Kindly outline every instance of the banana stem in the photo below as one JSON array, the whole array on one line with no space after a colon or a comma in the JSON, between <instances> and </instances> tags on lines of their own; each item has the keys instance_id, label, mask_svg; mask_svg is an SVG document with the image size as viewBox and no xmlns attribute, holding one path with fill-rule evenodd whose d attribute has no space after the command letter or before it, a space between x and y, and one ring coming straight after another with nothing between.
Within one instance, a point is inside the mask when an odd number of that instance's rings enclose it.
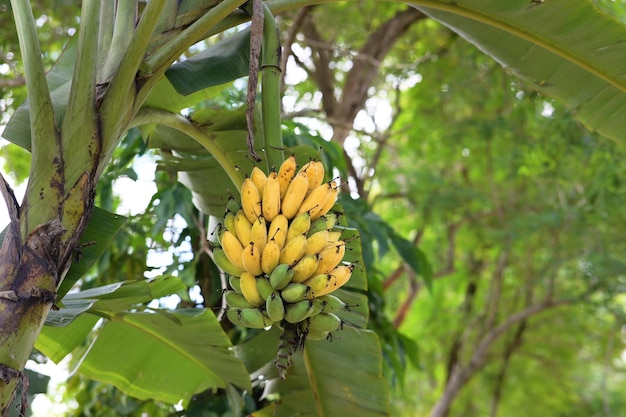
<instances>
[{"instance_id":1,"label":"banana stem","mask_svg":"<svg viewBox=\"0 0 626 417\"><path fill-rule=\"evenodd\" d=\"M129 128L147 124L158 124L170 127L188 135L210 152L227 174L237 189L240 190L243 183L243 178L241 174L227 157L225 153L199 128L188 119L175 113L157 109L143 108L136 115L131 122Z\"/></svg>"},{"instance_id":2,"label":"banana stem","mask_svg":"<svg viewBox=\"0 0 626 417\"><path fill-rule=\"evenodd\" d=\"M262 54L261 58L262 82L262 115L264 131L265 147L266 154L269 167L279 167L284 160L284 156L281 126L280 69L281 49L279 33L273 15L265 3L263 3L264 11L264 24Z\"/></svg>"}]
</instances>

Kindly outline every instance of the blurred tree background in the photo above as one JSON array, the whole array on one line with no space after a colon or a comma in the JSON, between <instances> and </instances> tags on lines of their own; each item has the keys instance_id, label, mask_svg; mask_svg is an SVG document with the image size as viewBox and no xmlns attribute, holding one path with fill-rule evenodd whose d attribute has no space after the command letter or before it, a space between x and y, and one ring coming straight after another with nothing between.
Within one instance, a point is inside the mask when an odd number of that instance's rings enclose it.
<instances>
[{"instance_id":1,"label":"blurred tree background","mask_svg":"<svg viewBox=\"0 0 626 417\"><path fill-rule=\"evenodd\" d=\"M398 4L371 2L349 2L300 9L278 16L284 47L284 127L286 144L307 143L323 147L323 158L343 180L343 205L361 231L365 265L369 275L370 325L381 337L393 416L617 416L626 414L624 348L626 243L621 225L626 224L623 148L586 130L561 104L540 95L454 33L414 9ZM210 278L218 273L203 248L208 220L192 206L190 192L177 181L175 173L160 168L155 174L156 193L146 208L128 219L82 289L151 274L151 269L180 276L189 290L162 302L182 306L219 306L220 291ZM131 415L169 416L183 413L170 405L132 399L109 385L89 380L73 373L55 401L68 404L68 415L102 416ZM7 0L0 1L0 107L3 125L26 96L17 55L18 48ZM98 206L121 211L123 191L114 187L119 178L138 179L137 154L157 160L156 152L147 149L138 131L130 131L98 186ZM33 1L44 52L51 62L62 52L65 35L73 33L79 11L74 1ZM227 396L197 395L185 416L230 416ZM4 169L18 185L28 173L28 154L13 146L0 148ZM245 90L236 83L215 104L235 108L245 102ZM625 20L624 1L596 3L620 20ZM419 247L421 277L405 264L406 253ZM415 247L402 246L400 237L414 243ZM256 409L251 398L246 410Z\"/></svg>"}]
</instances>

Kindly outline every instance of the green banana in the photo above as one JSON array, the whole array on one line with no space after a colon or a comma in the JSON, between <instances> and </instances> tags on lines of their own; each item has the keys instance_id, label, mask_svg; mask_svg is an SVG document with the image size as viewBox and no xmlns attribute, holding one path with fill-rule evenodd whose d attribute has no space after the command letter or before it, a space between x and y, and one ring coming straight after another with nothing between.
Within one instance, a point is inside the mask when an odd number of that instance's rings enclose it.
<instances>
[{"instance_id":1,"label":"green banana","mask_svg":"<svg viewBox=\"0 0 626 417\"><path fill-rule=\"evenodd\" d=\"M311 225L308 233L307 236L311 236L314 234L324 230L328 231L327 224L328 221L326 216L321 216L321 217L311 222Z\"/></svg>"},{"instance_id":2,"label":"green banana","mask_svg":"<svg viewBox=\"0 0 626 417\"><path fill-rule=\"evenodd\" d=\"M290 303L295 303L305 299L308 295L311 289L306 285L299 283L295 283L291 282L281 291L281 296L284 301Z\"/></svg>"},{"instance_id":3,"label":"green banana","mask_svg":"<svg viewBox=\"0 0 626 417\"><path fill-rule=\"evenodd\" d=\"M306 319L310 316L313 311L313 302L310 300L303 300L293 304L287 304L285 308L285 320L288 322L293 324L298 323Z\"/></svg>"},{"instance_id":4,"label":"green banana","mask_svg":"<svg viewBox=\"0 0 626 417\"><path fill-rule=\"evenodd\" d=\"M213 251L213 259L216 265L226 273L232 276L240 277L242 270L233 264L227 257L223 249L221 248L214 248Z\"/></svg>"},{"instance_id":5,"label":"green banana","mask_svg":"<svg viewBox=\"0 0 626 417\"><path fill-rule=\"evenodd\" d=\"M269 296L266 301L266 312L268 317L274 322L278 322L282 320L285 316L285 308L283 300L278 292L274 291Z\"/></svg>"},{"instance_id":6,"label":"green banana","mask_svg":"<svg viewBox=\"0 0 626 417\"><path fill-rule=\"evenodd\" d=\"M274 322L259 309L257 308L248 308L246 309L239 309L238 316L240 320L246 327L250 328L259 329L271 326Z\"/></svg>"},{"instance_id":7,"label":"green banana","mask_svg":"<svg viewBox=\"0 0 626 417\"><path fill-rule=\"evenodd\" d=\"M291 281L293 277L294 273L293 269L290 265L286 264L280 264L271 272L269 279L271 284L274 289L281 290L287 286Z\"/></svg>"},{"instance_id":8,"label":"green banana","mask_svg":"<svg viewBox=\"0 0 626 417\"><path fill-rule=\"evenodd\" d=\"M239 203L233 196L230 196L226 206L227 212L229 211L233 213L236 213L240 208L241 210L241 206Z\"/></svg>"},{"instance_id":9,"label":"green banana","mask_svg":"<svg viewBox=\"0 0 626 417\"><path fill-rule=\"evenodd\" d=\"M255 308L251 303L247 301L243 295L235 291L231 290L224 291L224 296L226 303L229 307L242 308Z\"/></svg>"},{"instance_id":10,"label":"green banana","mask_svg":"<svg viewBox=\"0 0 626 417\"><path fill-rule=\"evenodd\" d=\"M242 294L241 285L241 281L240 277L231 275L230 277L229 275L229 284L232 289L238 293Z\"/></svg>"},{"instance_id":11,"label":"green banana","mask_svg":"<svg viewBox=\"0 0 626 417\"><path fill-rule=\"evenodd\" d=\"M335 315L331 313L322 313L309 319L309 331L324 332L331 332L336 330L340 328L342 323L340 318Z\"/></svg>"},{"instance_id":12,"label":"green banana","mask_svg":"<svg viewBox=\"0 0 626 417\"><path fill-rule=\"evenodd\" d=\"M325 304L321 312L328 313L336 313L345 311L349 309L348 305L336 296L331 294L328 294L315 299L320 301Z\"/></svg>"},{"instance_id":13,"label":"green banana","mask_svg":"<svg viewBox=\"0 0 626 417\"><path fill-rule=\"evenodd\" d=\"M274 292L274 288L272 287L269 278L259 277L256 281L257 288L259 293L264 300L267 300L271 294L272 293Z\"/></svg>"},{"instance_id":14,"label":"green banana","mask_svg":"<svg viewBox=\"0 0 626 417\"><path fill-rule=\"evenodd\" d=\"M306 337L307 340L315 340L315 341L327 339L329 336L329 332L325 331L326 332L320 332L312 330L309 330Z\"/></svg>"},{"instance_id":15,"label":"green banana","mask_svg":"<svg viewBox=\"0 0 626 417\"><path fill-rule=\"evenodd\" d=\"M312 313L310 317L313 317L323 312L324 308L326 305L324 302L317 298L313 298L312 300L314 304L313 312Z\"/></svg>"}]
</instances>

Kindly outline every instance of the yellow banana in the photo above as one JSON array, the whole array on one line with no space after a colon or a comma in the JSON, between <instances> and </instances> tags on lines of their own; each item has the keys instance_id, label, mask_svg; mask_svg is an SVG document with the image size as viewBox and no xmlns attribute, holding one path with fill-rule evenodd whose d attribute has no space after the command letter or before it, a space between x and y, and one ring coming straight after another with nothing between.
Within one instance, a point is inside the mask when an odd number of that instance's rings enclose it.
<instances>
[{"instance_id":1,"label":"yellow banana","mask_svg":"<svg viewBox=\"0 0 626 417\"><path fill-rule=\"evenodd\" d=\"M281 204L281 211L288 219L292 219L297 213L306 196L308 183L307 172L302 171L295 176L289 185L287 190L282 199Z\"/></svg>"},{"instance_id":2,"label":"yellow banana","mask_svg":"<svg viewBox=\"0 0 626 417\"><path fill-rule=\"evenodd\" d=\"M333 276L329 274L318 274L310 278L302 283L310 288L309 294L307 296L308 299L321 296L326 294L332 291L334 286L335 280Z\"/></svg>"},{"instance_id":3,"label":"yellow banana","mask_svg":"<svg viewBox=\"0 0 626 417\"><path fill-rule=\"evenodd\" d=\"M301 322L309 317L313 310L313 304L311 300L303 300L293 304L287 304L285 308L286 309L285 316L286 321L293 324Z\"/></svg>"},{"instance_id":4,"label":"yellow banana","mask_svg":"<svg viewBox=\"0 0 626 417\"><path fill-rule=\"evenodd\" d=\"M313 275L317 269L318 264L317 255L313 254L305 256L293 266L294 273L293 277L291 281L297 283L301 283L305 281Z\"/></svg>"},{"instance_id":5,"label":"yellow banana","mask_svg":"<svg viewBox=\"0 0 626 417\"><path fill-rule=\"evenodd\" d=\"M333 187L330 181L321 185L314 189L304 200L298 209L297 214L308 212L316 208L323 206L324 204L333 192Z\"/></svg>"},{"instance_id":6,"label":"yellow banana","mask_svg":"<svg viewBox=\"0 0 626 417\"><path fill-rule=\"evenodd\" d=\"M270 275L269 279L271 284L274 289L281 290L287 286L290 282L293 276L294 272L290 266L286 264L280 264L274 269Z\"/></svg>"},{"instance_id":7,"label":"yellow banana","mask_svg":"<svg viewBox=\"0 0 626 417\"><path fill-rule=\"evenodd\" d=\"M278 214L271 222L267 233L269 240L274 239L278 245L281 250L284 246L285 245L288 228L289 226L287 217L282 214Z\"/></svg>"},{"instance_id":8,"label":"yellow banana","mask_svg":"<svg viewBox=\"0 0 626 417\"><path fill-rule=\"evenodd\" d=\"M255 219L262 214L261 205L261 195L257 187L249 177L244 180L241 188L242 208L246 216L251 224L254 223Z\"/></svg>"},{"instance_id":9,"label":"yellow banana","mask_svg":"<svg viewBox=\"0 0 626 417\"><path fill-rule=\"evenodd\" d=\"M250 242L243 250L242 255L242 262L244 270L255 276L262 275L263 273L261 266L261 251L255 246L254 242Z\"/></svg>"},{"instance_id":10,"label":"yellow banana","mask_svg":"<svg viewBox=\"0 0 626 417\"><path fill-rule=\"evenodd\" d=\"M323 274L328 273L336 267L343 258L345 254L345 246L346 246L344 241L339 241L331 245L322 250L318 255L318 267L315 274Z\"/></svg>"},{"instance_id":11,"label":"yellow banana","mask_svg":"<svg viewBox=\"0 0 626 417\"><path fill-rule=\"evenodd\" d=\"M328 242L332 244L333 243L339 242L341 240L341 236L342 232L340 231L329 231L328 238Z\"/></svg>"},{"instance_id":12,"label":"yellow banana","mask_svg":"<svg viewBox=\"0 0 626 417\"><path fill-rule=\"evenodd\" d=\"M312 235L307 238L307 242L306 255L319 254L324 248L328 246L329 240L329 232L326 230L322 230Z\"/></svg>"},{"instance_id":13,"label":"yellow banana","mask_svg":"<svg viewBox=\"0 0 626 417\"><path fill-rule=\"evenodd\" d=\"M303 257L306 251L306 238L303 234L295 237L285 245L285 246L281 251L279 262L280 264L284 264L293 265Z\"/></svg>"},{"instance_id":14,"label":"yellow banana","mask_svg":"<svg viewBox=\"0 0 626 417\"><path fill-rule=\"evenodd\" d=\"M328 273L335 278L335 283L336 289L340 288L348 282L354 269L354 265L340 265L335 268Z\"/></svg>"},{"instance_id":15,"label":"yellow banana","mask_svg":"<svg viewBox=\"0 0 626 417\"><path fill-rule=\"evenodd\" d=\"M230 231L226 230L223 234L221 239L222 247L228 259L233 265L242 270L246 269L243 267L242 259L243 247L235 235Z\"/></svg>"},{"instance_id":16,"label":"yellow banana","mask_svg":"<svg viewBox=\"0 0 626 417\"><path fill-rule=\"evenodd\" d=\"M267 243L267 226L265 218L261 216L256 219L251 228L251 239L250 241L255 243L255 246L261 253Z\"/></svg>"},{"instance_id":17,"label":"yellow banana","mask_svg":"<svg viewBox=\"0 0 626 417\"><path fill-rule=\"evenodd\" d=\"M250 176L250 177L258 189L260 194L262 195L264 191L265 186L267 182L267 175L260 169L256 166L252 169Z\"/></svg>"},{"instance_id":18,"label":"yellow banana","mask_svg":"<svg viewBox=\"0 0 626 417\"><path fill-rule=\"evenodd\" d=\"M236 226L235 221L235 214L232 213L234 212L227 211L224 217L224 221L223 222L225 229L230 231L237 236L236 230L235 227Z\"/></svg>"},{"instance_id":19,"label":"yellow banana","mask_svg":"<svg viewBox=\"0 0 626 417\"><path fill-rule=\"evenodd\" d=\"M285 308L283 300L278 292L274 291L269 296L266 301L266 311L267 315L272 321L276 322L280 322L284 318L285 314Z\"/></svg>"},{"instance_id":20,"label":"yellow banana","mask_svg":"<svg viewBox=\"0 0 626 417\"><path fill-rule=\"evenodd\" d=\"M259 292L256 281L256 277L252 274L246 271L244 271L241 276L240 282L242 293L246 300L251 304L256 307L263 305L265 301Z\"/></svg>"},{"instance_id":21,"label":"yellow banana","mask_svg":"<svg viewBox=\"0 0 626 417\"><path fill-rule=\"evenodd\" d=\"M244 296L241 294L231 290L226 290L223 295L227 305L230 307L245 308L253 308L254 306L246 300Z\"/></svg>"},{"instance_id":22,"label":"yellow banana","mask_svg":"<svg viewBox=\"0 0 626 417\"><path fill-rule=\"evenodd\" d=\"M261 256L261 268L264 273L269 274L277 267L279 263L280 253L280 248L276 242L275 239L271 239L266 245L263 250Z\"/></svg>"},{"instance_id":23,"label":"yellow banana","mask_svg":"<svg viewBox=\"0 0 626 417\"><path fill-rule=\"evenodd\" d=\"M295 237L301 235L306 235L310 228L311 222L311 217L307 211L297 216L292 220L287 232L286 242L287 244Z\"/></svg>"},{"instance_id":24,"label":"yellow banana","mask_svg":"<svg viewBox=\"0 0 626 417\"><path fill-rule=\"evenodd\" d=\"M332 189L328 194L325 201L319 205L313 208L309 211L311 216L311 220L316 220L329 211L334 205L337 199L337 195L339 190L338 186L336 185L334 181L331 181L330 185Z\"/></svg>"},{"instance_id":25,"label":"yellow banana","mask_svg":"<svg viewBox=\"0 0 626 417\"><path fill-rule=\"evenodd\" d=\"M294 156L292 155L285 160L281 165L278 171L278 175L277 176L280 187L280 195L282 199L286 193L289 186L293 179L296 172L296 161Z\"/></svg>"},{"instance_id":26,"label":"yellow banana","mask_svg":"<svg viewBox=\"0 0 626 417\"><path fill-rule=\"evenodd\" d=\"M213 259L216 265L222 270L226 273L232 276L240 276L242 271L241 269L237 267L230 261L222 248L216 248L212 250L213 254Z\"/></svg>"},{"instance_id":27,"label":"yellow banana","mask_svg":"<svg viewBox=\"0 0 626 417\"><path fill-rule=\"evenodd\" d=\"M234 228L236 235L242 246L246 245L252 241L251 237L251 233L252 225L249 221L247 217L241 208L234 216Z\"/></svg>"},{"instance_id":28,"label":"yellow banana","mask_svg":"<svg viewBox=\"0 0 626 417\"><path fill-rule=\"evenodd\" d=\"M280 184L278 180L276 172L271 172L268 177L266 185L262 195L262 209L263 217L268 221L270 221L280 213L281 200L280 193Z\"/></svg>"},{"instance_id":29,"label":"yellow banana","mask_svg":"<svg viewBox=\"0 0 626 417\"><path fill-rule=\"evenodd\" d=\"M321 161L310 160L307 164L303 165L299 172L307 172L308 183L307 188L309 193L317 187L323 183L324 177L324 167Z\"/></svg>"}]
</instances>

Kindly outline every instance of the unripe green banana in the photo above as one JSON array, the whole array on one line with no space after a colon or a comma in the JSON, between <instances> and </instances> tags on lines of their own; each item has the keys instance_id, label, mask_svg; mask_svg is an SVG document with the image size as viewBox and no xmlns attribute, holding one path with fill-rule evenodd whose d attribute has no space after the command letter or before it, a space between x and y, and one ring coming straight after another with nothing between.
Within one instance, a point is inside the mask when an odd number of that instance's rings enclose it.
<instances>
[{"instance_id":1,"label":"unripe green banana","mask_svg":"<svg viewBox=\"0 0 626 417\"><path fill-rule=\"evenodd\" d=\"M238 316L240 320L245 326L250 328L259 329L267 327L273 324L272 320L263 313L260 309L256 308L250 308L246 309L242 309L238 312Z\"/></svg>"},{"instance_id":2,"label":"unripe green banana","mask_svg":"<svg viewBox=\"0 0 626 417\"><path fill-rule=\"evenodd\" d=\"M274 269L270 275L269 279L271 284L274 289L281 290L287 286L290 283L294 273L293 269L287 264L281 263Z\"/></svg>"},{"instance_id":3,"label":"unripe green banana","mask_svg":"<svg viewBox=\"0 0 626 417\"><path fill-rule=\"evenodd\" d=\"M231 195L228 201L226 206L227 212L229 211L233 213L236 213L241 207L240 203Z\"/></svg>"},{"instance_id":4,"label":"unripe green banana","mask_svg":"<svg viewBox=\"0 0 626 417\"><path fill-rule=\"evenodd\" d=\"M235 277L241 276L242 270L234 265L228 258L222 248L214 248L213 251L213 259L216 265L226 273L232 276L237 276Z\"/></svg>"},{"instance_id":5,"label":"unripe green banana","mask_svg":"<svg viewBox=\"0 0 626 417\"><path fill-rule=\"evenodd\" d=\"M257 288L259 293L264 300L266 300L270 296L273 291L274 293L274 288L271 286L269 278L259 277L256 280Z\"/></svg>"},{"instance_id":6,"label":"unripe green banana","mask_svg":"<svg viewBox=\"0 0 626 417\"><path fill-rule=\"evenodd\" d=\"M328 294L315 299L321 301L324 305L322 312L327 313L336 313L345 311L349 309L348 305L336 296L331 294Z\"/></svg>"},{"instance_id":7,"label":"unripe green banana","mask_svg":"<svg viewBox=\"0 0 626 417\"><path fill-rule=\"evenodd\" d=\"M226 303L229 307L242 308L255 308L252 304L247 301L243 295L232 290L224 290L224 296Z\"/></svg>"},{"instance_id":8,"label":"unripe green banana","mask_svg":"<svg viewBox=\"0 0 626 417\"><path fill-rule=\"evenodd\" d=\"M327 217L325 216L321 216L321 217L311 222L311 225L309 231L307 235L311 236L316 233L325 230L329 230L329 228L327 228Z\"/></svg>"},{"instance_id":9,"label":"unripe green banana","mask_svg":"<svg viewBox=\"0 0 626 417\"><path fill-rule=\"evenodd\" d=\"M325 303L317 298L313 298L312 300L314 304L313 307L313 311L310 317L313 317L323 312L323 310L326 305Z\"/></svg>"},{"instance_id":10,"label":"unripe green banana","mask_svg":"<svg viewBox=\"0 0 626 417\"><path fill-rule=\"evenodd\" d=\"M242 293L241 286L241 281L240 277L231 275L230 277L229 275L229 284L230 286L235 292Z\"/></svg>"},{"instance_id":11,"label":"unripe green banana","mask_svg":"<svg viewBox=\"0 0 626 417\"><path fill-rule=\"evenodd\" d=\"M327 339L329 336L329 332L325 331L326 332L321 332L310 330L309 330L306 337L306 340L313 340L315 341Z\"/></svg>"},{"instance_id":12,"label":"unripe green banana","mask_svg":"<svg viewBox=\"0 0 626 417\"><path fill-rule=\"evenodd\" d=\"M309 319L309 331L324 332L331 332L336 330L340 328L341 324L341 319L334 314L330 313L321 313Z\"/></svg>"},{"instance_id":13,"label":"unripe green banana","mask_svg":"<svg viewBox=\"0 0 626 417\"><path fill-rule=\"evenodd\" d=\"M269 318L274 322L280 322L285 316L285 308L283 300L278 292L274 291L269 296L266 301L266 313Z\"/></svg>"},{"instance_id":14,"label":"unripe green banana","mask_svg":"<svg viewBox=\"0 0 626 417\"><path fill-rule=\"evenodd\" d=\"M308 295L311 289L306 285L299 283L295 283L291 282L281 291L281 296L284 301L290 303L295 303L305 299Z\"/></svg>"},{"instance_id":15,"label":"unripe green banana","mask_svg":"<svg viewBox=\"0 0 626 417\"><path fill-rule=\"evenodd\" d=\"M242 321L240 316L241 308L230 308L226 310L226 315L229 320L232 324L244 327L246 327L246 326Z\"/></svg>"},{"instance_id":16,"label":"unripe green banana","mask_svg":"<svg viewBox=\"0 0 626 417\"><path fill-rule=\"evenodd\" d=\"M293 324L298 323L308 318L313 311L313 302L310 300L303 300L293 304L287 304L285 308L285 320L288 322Z\"/></svg>"}]
</instances>

